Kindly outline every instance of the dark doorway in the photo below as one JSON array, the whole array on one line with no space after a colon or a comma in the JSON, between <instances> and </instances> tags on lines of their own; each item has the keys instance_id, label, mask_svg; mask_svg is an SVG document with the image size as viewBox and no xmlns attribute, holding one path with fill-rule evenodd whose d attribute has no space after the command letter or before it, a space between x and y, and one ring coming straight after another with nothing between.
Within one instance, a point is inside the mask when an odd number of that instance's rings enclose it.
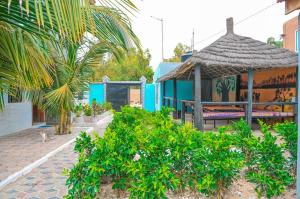
<instances>
[{"instance_id":1,"label":"dark doorway","mask_svg":"<svg viewBox=\"0 0 300 199\"><path fill-rule=\"evenodd\" d=\"M140 95L140 92L137 91L138 87L140 89L141 84L125 83L107 83L106 97L106 101L111 103L113 107L116 111L120 111L122 106L128 105L132 105L141 101L140 98L140 96L137 97L136 95Z\"/></svg>"},{"instance_id":2,"label":"dark doorway","mask_svg":"<svg viewBox=\"0 0 300 199\"><path fill-rule=\"evenodd\" d=\"M35 105L33 105L32 108L32 123L34 124L41 123L45 122L45 112L37 106Z\"/></svg>"}]
</instances>

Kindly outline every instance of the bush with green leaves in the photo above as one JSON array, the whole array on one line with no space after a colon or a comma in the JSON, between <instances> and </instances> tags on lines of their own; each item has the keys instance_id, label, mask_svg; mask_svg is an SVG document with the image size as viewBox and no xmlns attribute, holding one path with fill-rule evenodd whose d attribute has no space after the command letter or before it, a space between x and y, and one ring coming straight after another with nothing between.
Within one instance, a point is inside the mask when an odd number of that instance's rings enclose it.
<instances>
[{"instance_id":1,"label":"bush with green leaves","mask_svg":"<svg viewBox=\"0 0 300 199\"><path fill-rule=\"evenodd\" d=\"M92 116L92 109L89 105L85 105L87 106L84 106L84 115L87 116Z\"/></svg>"},{"instance_id":2,"label":"bush with green leaves","mask_svg":"<svg viewBox=\"0 0 300 199\"><path fill-rule=\"evenodd\" d=\"M193 152L191 160L194 179L196 183L196 187L200 192L204 193L209 196L216 196L216 198L223 198L226 191L234 181L238 178L242 168L244 167L244 156L241 150L237 149L235 145L235 137L229 134L226 134L224 130L220 129L218 133L207 133L199 136L202 136L201 144L196 147Z\"/></svg>"},{"instance_id":3,"label":"bush with green leaves","mask_svg":"<svg viewBox=\"0 0 300 199\"><path fill-rule=\"evenodd\" d=\"M245 121L236 122L231 129L235 129L235 133L231 133L228 128L220 128L218 132L203 133L196 130L189 124L181 125L174 122L169 115L171 109L163 108L160 112L151 113L138 108L123 107L121 111L114 114L113 120L106 130L103 138L95 135L95 139L83 132L76 142L75 150L79 155L78 161L71 170L67 171L68 178L67 183L69 188L67 198L94 198L100 196L100 188L104 179L109 178L112 183L112 188L121 193L126 192L130 194L130 198L166 198L168 190L178 192L189 190L198 191L209 196L223 198L225 192L238 177L246 162L248 166L247 179L257 185L256 189L260 195L272 196L280 194L288 183L290 178L284 165L285 161L282 155L282 148L276 145L273 136L263 127L264 139L260 140L252 135L252 132ZM249 156L245 160L245 151ZM247 145L243 146L244 141Z\"/></svg>"},{"instance_id":4,"label":"bush with green leaves","mask_svg":"<svg viewBox=\"0 0 300 199\"><path fill-rule=\"evenodd\" d=\"M283 123L279 123L274 126L275 131L280 135L283 137L285 144L284 143L284 148L290 153L289 162L289 166L291 170L293 175L296 176L296 170L297 150L297 137L298 139L297 132L297 125L293 122L289 122L287 121Z\"/></svg>"},{"instance_id":5,"label":"bush with green leaves","mask_svg":"<svg viewBox=\"0 0 300 199\"><path fill-rule=\"evenodd\" d=\"M83 107L81 103L77 105L74 107L73 113L74 112L76 116L76 117L80 117L83 110Z\"/></svg>"},{"instance_id":6,"label":"bush with green leaves","mask_svg":"<svg viewBox=\"0 0 300 199\"><path fill-rule=\"evenodd\" d=\"M105 111L107 111L114 109L113 108L111 103L109 102L105 102L101 105L102 107Z\"/></svg>"},{"instance_id":7,"label":"bush with green leaves","mask_svg":"<svg viewBox=\"0 0 300 199\"><path fill-rule=\"evenodd\" d=\"M239 149L241 149L244 154L245 158L245 162L246 166L249 166L249 161L250 163L252 153L251 152L252 147L255 147L255 143L257 143L257 139L253 134L252 130L244 119L240 119L239 121L235 122L233 122L231 127L230 127L232 131L236 138L235 143Z\"/></svg>"},{"instance_id":8,"label":"bush with green leaves","mask_svg":"<svg viewBox=\"0 0 300 199\"><path fill-rule=\"evenodd\" d=\"M250 169L246 172L246 178L251 182L255 183L256 187L255 190L257 193L257 195L260 199L263 195L268 198L279 195L285 191L285 187L292 183L292 178L290 174L286 164L286 160L283 155L284 151L283 147L276 143L277 137L273 136L269 129L270 127L264 123L260 121L261 131L263 135L263 138L254 138L249 146L249 150L251 154L251 158L248 163Z\"/></svg>"}]
</instances>

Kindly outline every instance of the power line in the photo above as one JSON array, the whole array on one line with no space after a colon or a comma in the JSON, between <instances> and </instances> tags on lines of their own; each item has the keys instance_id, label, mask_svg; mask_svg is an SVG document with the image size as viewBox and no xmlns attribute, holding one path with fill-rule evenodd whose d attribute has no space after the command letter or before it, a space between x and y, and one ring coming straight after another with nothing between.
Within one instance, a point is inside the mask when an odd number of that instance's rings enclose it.
<instances>
[{"instance_id":1,"label":"power line","mask_svg":"<svg viewBox=\"0 0 300 199\"><path fill-rule=\"evenodd\" d=\"M276 2L274 3L272 3L272 4L265 7L248 16L234 24L235 25L236 25L240 24L257 15L267 10L272 7L276 4L278 3ZM224 27L223 29L203 39L199 41L195 42L195 45L197 45L215 36L221 34L219 33L223 33L226 29Z\"/></svg>"}]
</instances>

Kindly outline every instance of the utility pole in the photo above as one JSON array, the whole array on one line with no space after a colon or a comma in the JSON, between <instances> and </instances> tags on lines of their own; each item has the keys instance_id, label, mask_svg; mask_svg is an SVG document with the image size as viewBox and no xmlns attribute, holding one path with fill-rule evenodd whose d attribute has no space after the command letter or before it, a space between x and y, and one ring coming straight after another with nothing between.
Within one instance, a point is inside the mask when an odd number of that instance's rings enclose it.
<instances>
[{"instance_id":1,"label":"utility pole","mask_svg":"<svg viewBox=\"0 0 300 199\"><path fill-rule=\"evenodd\" d=\"M162 49L162 63L164 60L164 22L163 18L159 18L152 16L150 17L161 22L161 29L162 43L162 47L161 45Z\"/></svg>"},{"instance_id":2,"label":"utility pole","mask_svg":"<svg viewBox=\"0 0 300 199\"><path fill-rule=\"evenodd\" d=\"M194 28L192 34L191 48L192 53L194 50L194 40L195 42L194 37Z\"/></svg>"}]
</instances>

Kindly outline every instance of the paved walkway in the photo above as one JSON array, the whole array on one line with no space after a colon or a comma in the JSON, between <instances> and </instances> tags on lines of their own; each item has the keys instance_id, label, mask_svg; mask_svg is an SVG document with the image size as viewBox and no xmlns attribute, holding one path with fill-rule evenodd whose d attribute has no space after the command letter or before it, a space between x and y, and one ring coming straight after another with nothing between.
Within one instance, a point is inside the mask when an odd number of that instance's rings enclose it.
<instances>
[{"instance_id":1,"label":"paved walkway","mask_svg":"<svg viewBox=\"0 0 300 199\"><path fill-rule=\"evenodd\" d=\"M32 128L34 129L28 129L11 135L0 137L0 155L1 159L0 164L0 182L6 178L10 175L22 169L26 166L35 161L39 159L48 153L54 150L68 141L78 136L80 131L89 129L86 127L78 127L74 128L72 134L60 135L54 135L55 131L53 127L49 130L50 134L50 140L42 144L42 138L40 133L43 129Z\"/></svg>"},{"instance_id":2,"label":"paved walkway","mask_svg":"<svg viewBox=\"0 0 300 199\"><path fill-rule=\"evenodd\" d=\"M66 177L62 175L63 169L66 168L71 168L76 161L78 155L73 152L74 143L66 148L65 149L49 159L48 161L36 168L26 175L18 179L17 181L10 184L3 188L0 192L0 198L32 198L30 199L39 198L62 198L66 193L66 189L65 185ZM106 127L110 122L113 116L110 115L101 121L98 125L94 127L100 135L104 135L103 134ZM78 136L77 132L74 136ZM19 154L21 153L15 152Z\"/></svg>"}]
</instances>

